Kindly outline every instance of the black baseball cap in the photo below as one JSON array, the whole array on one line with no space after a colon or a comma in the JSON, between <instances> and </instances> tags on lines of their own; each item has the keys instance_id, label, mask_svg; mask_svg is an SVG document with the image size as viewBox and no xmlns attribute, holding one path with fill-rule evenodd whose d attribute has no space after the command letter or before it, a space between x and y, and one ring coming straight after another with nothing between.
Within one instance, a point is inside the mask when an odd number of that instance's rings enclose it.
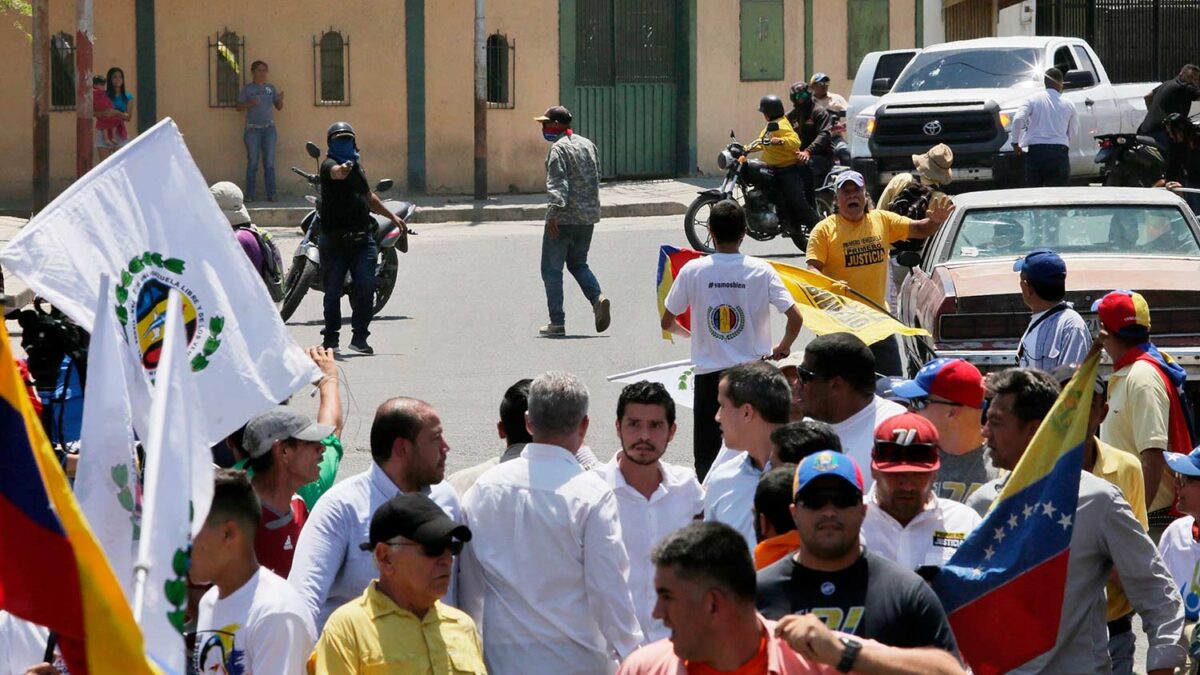
<instances>
[{"instance_id":1,"label":"black baseball cap","mask_svg":"<svg viewBox=\"0 0 1200 675\"><path fill-rule=\"evenodd\" d=\"M565 107L560 105L548 108L541 116L534 118L539 123L554 122L566 125L570 124L573 118L571 112Z\"/></svg>"},{"instance_id":2,"label":"black baseball cap","mask_svg":"<svg viewBox=\"0 0 1200 675\"><path fill-rule=\"evenodd\" d=\"M360 550L372 550L377 544L386 542L398 536L426 545L435 545L451 537L463 542L470 541L472 534L468 527L451 519L433 500L423 494L412 493L398 495L379 507L373 515L369 526L369 542L360 544Z\"/></svg>"}]
</instances>

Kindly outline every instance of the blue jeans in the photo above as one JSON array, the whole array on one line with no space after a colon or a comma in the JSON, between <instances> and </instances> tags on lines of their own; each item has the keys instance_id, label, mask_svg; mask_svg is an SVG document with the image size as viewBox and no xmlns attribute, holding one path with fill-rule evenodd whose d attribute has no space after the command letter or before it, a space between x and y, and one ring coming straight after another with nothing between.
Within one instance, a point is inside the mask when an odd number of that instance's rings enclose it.
<instances>
[{"instance_id":1,"label":"blue jeans","mask_svg":"<svg viewBox=\"0 0 1200 675\"><path fill-rule=\"evenodd\" d=\"M354 340L365 340L369 335L369 324L373 314L373 304L376 280L377 246L373 237L365 233L366 242L349 244L339 243L323 234L319 241L320 260L324 295L324 316L323 343L328 346L336 346L339 341L339 334L342 321L341 300L346 274L350 273L352 282L350 294L350 301L352 312L351 325Z\"/></svg>"},{"instance_id":2,"label":"blue jeans","mask_svg":"<svg viewBox=\"0 0 1200 675\"><path fill-rule=\"evenodd\" d=\"M244 141L247 153L246 189L245 198L249 200L256 198L256 181L259 162L262 161L267 196L271 198L276 197L275 158L277 132L274 126L263 128L253 128L247 127L244 132Z\"/></svg>"},{"instance_id":3,"label":"blue jeans","mask_svg":"<svg viewBox=\"0 0 1200 675\"><path fill-rule=\"evenodd\" d=\"M1131 629L1118 635L1110 637L1108 644L1108 649L1112 666L1112 675L1132 675L1134 671L1135 645L1135 636Z\"/></svg>"},{"instance_id":4,"label":"blue jeans","mask_svg":"<svg viewBox=\"0 0 1200 675\"><path fill-rule=\"evenodd\" d=\"M541 274L546 293L549 312L550 323L554 325L564 325L565 317L563 306L563 265L572 274L589 302L594 304L601 294L600 284L588 266L587 257L595 225L560 225L558 238L552 239L544 232L541 259Z\"/></svg>"}]
</instances>

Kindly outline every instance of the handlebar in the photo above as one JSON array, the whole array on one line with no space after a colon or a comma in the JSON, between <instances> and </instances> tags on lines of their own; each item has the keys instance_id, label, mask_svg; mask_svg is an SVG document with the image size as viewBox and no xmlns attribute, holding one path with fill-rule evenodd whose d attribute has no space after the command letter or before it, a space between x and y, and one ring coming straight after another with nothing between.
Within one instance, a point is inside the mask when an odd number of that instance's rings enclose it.
<instances>
[{"instance_id":1,"label":"handlebar","mask_svg":"<svg viewBox=\"0 0 1200 675\"><path fill-rule=\"evenodd\" d=\"M304 178L309 182L314 184L318 181L318 177L314 174L310 174L294 166L289 168L292 172Z\"/></svg>"}]
</instances>

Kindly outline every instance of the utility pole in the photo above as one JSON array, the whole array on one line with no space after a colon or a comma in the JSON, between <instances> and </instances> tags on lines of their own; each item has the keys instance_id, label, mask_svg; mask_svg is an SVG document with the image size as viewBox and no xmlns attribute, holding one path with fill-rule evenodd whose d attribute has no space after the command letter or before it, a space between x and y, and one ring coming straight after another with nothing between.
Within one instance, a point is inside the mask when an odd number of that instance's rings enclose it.
<instances>
[{"instance_id":1,"label":"utility pole","mask_svg":"<svg viewBox=\"0 0 1200 675\"><path fill-rule=\"evenodd\" d=\"M93 0L76 0L76 66L77 80L76 93L77 127L76 131L77 149L76 176L81 177L92 169L94 138L92 85L93 69Z\"/></svg>"},{"instance_id":2,"label":"utility pole","mask_svg":"<svg viewBox=\"0 0 1200 675\"><path fill-rule=\"evenodd\" d=\"M474 109L474 151L475 157L474 200L485 200L488 193L487 182L487 52L485 22L485 0L475 0L474 65L475 102Z\"/></svg>"},{"instance_id":3,"label":"utility pole","mask_svg":"<svg viewBox=\"0 0 1200 675\"><path fill-rule=\"evenodd\" d=\"M32 209L35 214L46 206L49 200L49 165L50 143L49 109L50 99L49 56L50 45L48 0L32 0L32 42L33 96L32 193L33 197Z\"/></svg>"}]
</instances>

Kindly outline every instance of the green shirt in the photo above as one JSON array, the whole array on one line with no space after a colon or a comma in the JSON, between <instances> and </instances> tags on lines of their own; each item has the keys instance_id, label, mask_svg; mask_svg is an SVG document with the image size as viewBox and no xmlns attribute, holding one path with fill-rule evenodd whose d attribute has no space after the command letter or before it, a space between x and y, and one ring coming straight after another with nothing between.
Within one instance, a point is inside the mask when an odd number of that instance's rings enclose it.
<instances>
[{"instance_id":1,"label":"green shirt","mask_svg":"<svg viewBox=\"0 0 1200 675\"><path fill-rule=\"evenodd\" d=\"M344 448L336 434L332 434L321 441L325 448L320 466L319 479L298 489L296 494L301 497L310 513L319 497L329 490L334 484L340 464L344 454ZM234 465L233 469L246 470L248 478L253 478L253 470L249 467L248 458L241 460Z\"/></svg>"}]
</instances>

